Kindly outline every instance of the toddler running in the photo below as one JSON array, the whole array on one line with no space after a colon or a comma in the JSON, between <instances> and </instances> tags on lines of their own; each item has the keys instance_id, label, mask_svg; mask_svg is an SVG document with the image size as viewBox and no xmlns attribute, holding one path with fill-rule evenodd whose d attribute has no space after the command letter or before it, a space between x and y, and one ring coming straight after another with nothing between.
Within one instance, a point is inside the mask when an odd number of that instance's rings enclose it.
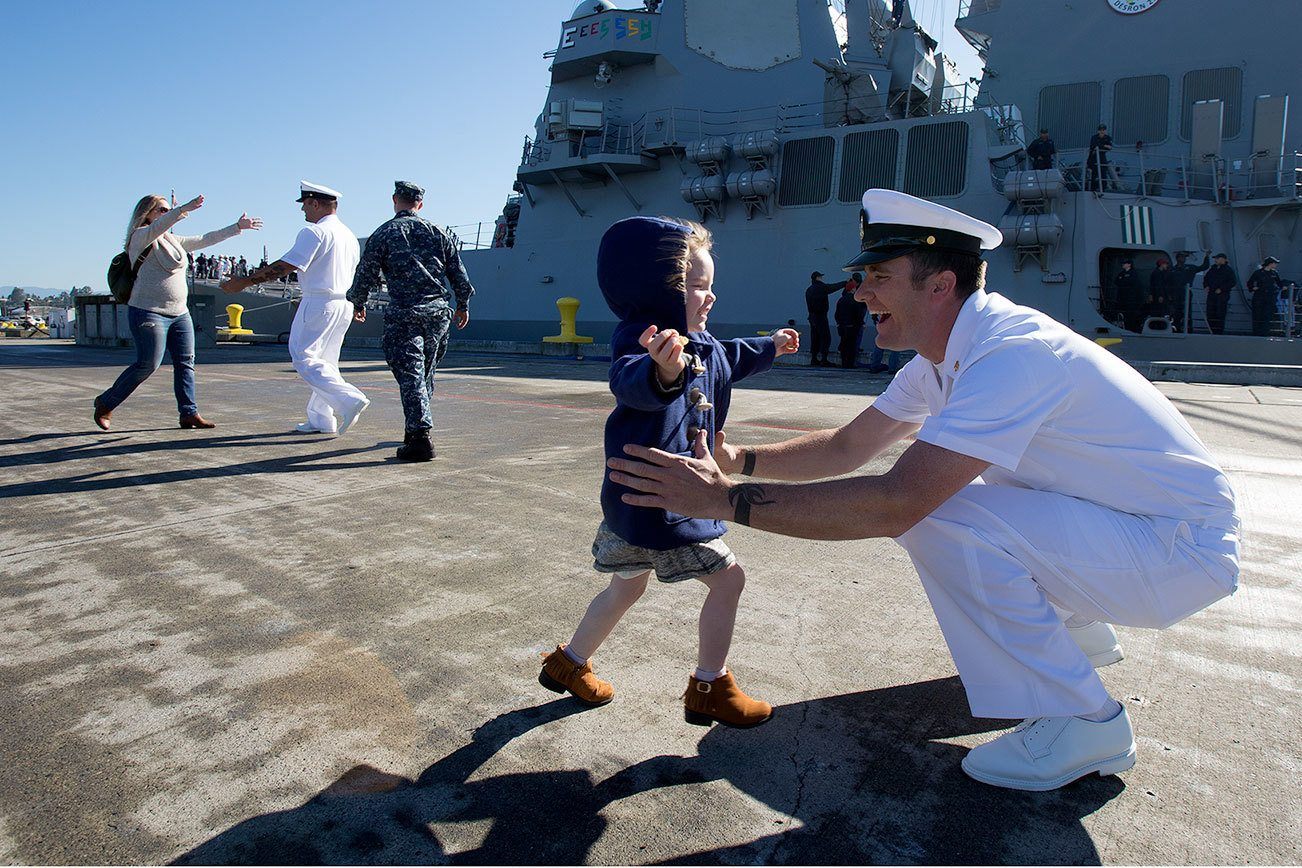
<instances>
[{"instance_id":1,"label":"toddler running","mask_svg":"<svg viewBox=\"0 0 1302 868\"><path fill-rule=\"evenodd\" d=\"M613 337L610 387L618 402L605 427L605 456L624 457L623 444L638 443L678 454L690 454L700 431L705 433L707 447L713 449L728 412L732 383L770 368L775 356L797 352L800 338L794 329L780 329L771 336L720 341L706 331L706 320L715 301L711 235L702 225L672 218L635 217L616 222L605 232L598 253L598 283L611 309L620 320ZM697 519L624 503L621 497L634 491L612 482L607 469L600 494L604 517L592 546L596 571L613 574L610 584L594 598L570 641L545 656L539 682L552 691L569 692L586 705L603 705L614 699L613 685L596 677L589 660L626 612L643 594L652 570L660 582L702 581L709 590L700 613L697 666L685 694L685 717L688 723L707 726L716 721L734 727L758 726L772 717L772 706L744 694L725 665L746 574L721 537L727 530L722 521Z\"/></svg>"}]
</instances>

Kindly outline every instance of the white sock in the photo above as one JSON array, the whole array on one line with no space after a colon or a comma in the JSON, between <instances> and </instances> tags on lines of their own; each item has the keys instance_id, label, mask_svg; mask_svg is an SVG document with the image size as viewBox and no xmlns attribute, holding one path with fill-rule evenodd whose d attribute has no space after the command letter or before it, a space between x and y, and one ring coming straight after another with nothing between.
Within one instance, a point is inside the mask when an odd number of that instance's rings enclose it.
<instances>
[{"instance_id":1,"label":"white sock","mask_svg":"<svg viewBox=\"0 0 1302 868\"><path fill-rule=\"evenodd\" d=\"M1106 722L1115 718L1122 711L1122 706L1114 699L1110 697L1102 707L1093 713L1082 715L1076 715L1081 719L1092 722Z\"/></svg>"},{"instance_id":2,"label":"white sock","mask_svg":"<svg viewBox=\"0 0 1302 868\"><path fill-rule=\"evenodd\" d=\"M566 657L580 667L584 665L589 661L585 658L582 658L570 650L569 646L567 645L561 649Z\"/></svg>"},{"instance_id":3,"label":"white sock","mask_svg":"<svg viewBox=\"0 0 1302 868\"><path fill-rule=\"evenodd\" d=\"M700 681L711 682L721 677L727 673L726 664L722 669L715 671L704 670L698 667L694 673L694 677Z\"/></svg>"}]
</instances>

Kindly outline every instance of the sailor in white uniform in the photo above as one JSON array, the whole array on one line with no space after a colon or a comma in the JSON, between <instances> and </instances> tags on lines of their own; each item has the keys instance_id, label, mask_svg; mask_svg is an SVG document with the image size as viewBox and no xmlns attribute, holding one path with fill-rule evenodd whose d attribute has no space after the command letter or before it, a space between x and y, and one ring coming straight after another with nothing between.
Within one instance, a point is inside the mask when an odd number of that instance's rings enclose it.
<instances>
[{"instance_id":1,"label":"sailor in white uniform","mask_svg":"<svg viewBox=\"0 0 1302 868\"><path fill-rule=\"evenodd\" d=\"M353 305L345 298L361 255L357 238L337 216L339 191L302 180L298 200L309 225L301 230L292 248L279 259L244 278L233 278L220 284L224 291L233 292L298 271L301 300L290 330L289 351L296 371L313 390L307 405L307 420L295 427L301 433L344 434L370 403L361 391L343 379L338 365L342 343L353 316Z\"/></svg>"},{"instance_id":2,"label":"sailor in white uniform","mask_svg":"<svg viewBox=\"0 0 1302 868\"><path fill-rule=\"evenodd\" d=\"M695 459L632 446L625 450L640 461L611 460L612 480L646 493L626 496L628 502L706 518L731 519L762 529L798 537L838 539L890 536L911 554L976 716L1026 719L1022 725L965 755L963 771L988 784L1027 790L1051 790L1089 773L1111 774L1133 767L1136 747L1127 711L1107 693L1094 668L1122 659L1112 624L1161 629L1234 592L1237 586L1240 524L1230 483L1209 452L1172 404L1128 364L1044 314L983 290L985 266L979 256L1002 242L995 227L950 209L891 190L869 190L862 199L862 253L845 267L868 274L855 296L879 316L878 346L919 351L872 406L845 426L774 444L743 448L728 441L711 457L699 443ZM816 480L854 471L900 439L917 438L886 474L800 484L733 482L724 474L740 472L777 480Z\"/></svg>"}]
</instances>

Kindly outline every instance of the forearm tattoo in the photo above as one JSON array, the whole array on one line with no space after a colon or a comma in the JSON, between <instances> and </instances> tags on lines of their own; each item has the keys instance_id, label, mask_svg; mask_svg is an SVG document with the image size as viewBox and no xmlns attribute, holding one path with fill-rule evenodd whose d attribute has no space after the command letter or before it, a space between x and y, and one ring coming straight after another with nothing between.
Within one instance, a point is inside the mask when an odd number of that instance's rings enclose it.
<instances>
[{"instance_id":1,"label":"forearm tattoo","mask_svg":"<svg viewBox=\"0 0 1302 868\"><path fill-rule=\"evenodd\" d=\"M763 486L752 483L745 483L734 486L728 493L729 502L734 508L734 522L749 526L751 509L753 505L772 505L774 501L766 499Z\"/></svg>"},{"instance_id":2,"label":"forearm tattoo","mask_svg":"<svg viewBox=\"0 0 1302 868\"><path fill-rule=\"evenodd\" d=\"M296 270L294 266L280 259L263 267L256 269L248 274L247 279L254 284L275 280L281 277L286 276Z\"/></svg>"}]
</instances>

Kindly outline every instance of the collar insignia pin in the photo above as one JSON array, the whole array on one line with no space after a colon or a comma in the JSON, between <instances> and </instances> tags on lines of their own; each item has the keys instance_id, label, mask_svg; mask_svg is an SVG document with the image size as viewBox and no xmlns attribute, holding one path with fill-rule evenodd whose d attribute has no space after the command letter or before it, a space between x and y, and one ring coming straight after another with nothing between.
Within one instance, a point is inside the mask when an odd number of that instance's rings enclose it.
<instances>
[{"instance_id":1,"label":"collar insignia pin","mask_svg":"<svg viewBox=\"0 0 1302 868\"><path fill-rule=\"evenodd\" d=\"M953 370L956 374L959 370L960 365L958 361L957 360L954 364Z\"/></svg>"}]
</instances>

